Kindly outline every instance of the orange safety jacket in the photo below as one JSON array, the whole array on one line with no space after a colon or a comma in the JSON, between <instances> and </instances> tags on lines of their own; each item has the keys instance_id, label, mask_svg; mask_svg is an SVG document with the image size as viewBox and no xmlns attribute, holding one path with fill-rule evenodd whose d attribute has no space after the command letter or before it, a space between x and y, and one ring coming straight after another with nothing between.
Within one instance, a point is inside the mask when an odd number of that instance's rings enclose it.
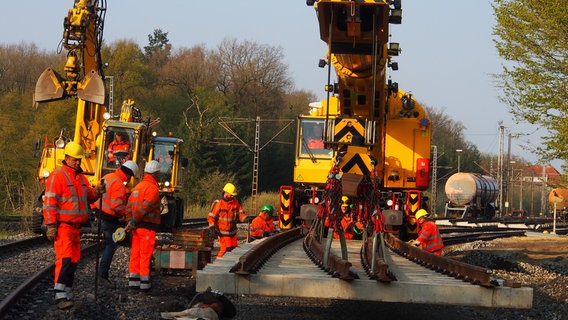
<instances>
[{"instance_id":1,"label":"orange safety jacket","mask_svg":"<svg viewBox=\"0 0 568 320\"><path fill-rule=\"evenodd\" d=\"M434 253L441 253L442 248L444 247L441 236L436 226L434 221L427 220L418 226L418 235L417 239L421 244L422 248L429 252Z\"/></svg>"},{"instance_id":2,"label":"orange safety jacket","mask_svg":"<svg viewBox=\"0 0 568 320\"><path fill-rule=\"evenodd\" d=\"M128 176L120 169L118 169L114 172L108 174L103 177L106 191L102 196L102 213L112 216L109 218L121 219L125 217L127 197L127 193L128 191L125 184L128 180ZM95 209L99 209L99 202L95 202L93 206Z\"/></svg>"},{"instance_id":3,"label":"orange safety jacket","mask_svg":"<svg viewBox=\"0 0 568 320\"><path fill-rule=\"evenodd\" d=\"M87 179L82 173L82 169L76 170L68 166L63 161L63 166L56 169L48 179L46 185L43 207L44 220L46 225L51 225L60 222L76 225L80 225L87 222L89 218L89 203L95 202L98 198L94 190L89 184Z\"/></svg>"},{"instance_id":4,"label":"orange safety jacket","mask_svg":"<svg viewBox=\"0 0 568 320\"><path fill-rule=\"evenodd\" d=\"M320 139L309 139L307 143L308 148L313 149L323 149L324 147L324 141Z\"/></svg>"},{"instance_id":5,"label":"orange safety jacket","mask_svg":"<svg viewBox=\"0 0 568 320\"><path fill-rule=\"evenodd\" d=\"M233 236L237 234L237 221L243 222L247 216L244 212L241 205L235 197L229 201L225 201L222 197L221 199L215 200L211 206L207 219L209 226L215 226L219 231L221 236Z\"/></svg>"},{"instance_id":6,"label":"orange safety jacket","mask_svg":"<svg viewBox=\"0 0 568 320\"><path fill-rule=\"evenodd\" d=\"M134 187L130 196L129 196L126 208L126 220L134 219L140 227L156 231L159 229L161 216L159 186L155 178L150 174L145 174L142 181Z\"/></svg>"},{"instance_id":7,"label":"orange safety jacket","mask_svg":"<svg viewBox=\"0 0 568 320\"><path fill-rule=\"evenodd\" d=\"M264 212L260 212L258 216L254 218L251 224L250 229L250 235L258 238L262 237L264 232L270 233L274 231L274 221L272 217Z\"/></svg>"},{"instance_id":8,"label":"orange safety jacket","mask_svg":"<svg viewBox=\"0 0 568 320\"><path fill-rule=\"evenodd\" d=\"M121 141L113 140L108 146L108 158L111 162L115 160L114 153L117 152L123 151L130 152L131 146L130 142L128 141Z\"/></svg>"}]
</instances>

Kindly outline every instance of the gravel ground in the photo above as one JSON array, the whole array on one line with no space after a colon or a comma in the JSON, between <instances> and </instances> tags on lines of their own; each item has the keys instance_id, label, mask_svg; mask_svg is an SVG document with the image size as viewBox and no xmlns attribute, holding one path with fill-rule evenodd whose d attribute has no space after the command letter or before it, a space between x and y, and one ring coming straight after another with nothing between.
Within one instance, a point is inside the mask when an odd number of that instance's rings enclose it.
<instances>
[{"instance_id":1,"label":"gravel ground","mask_svg":"<svg viewBox=\"0 0 568 320\"><path fill-rule=\"evenodd\" d=\"M360 319L395 318L399 320L410 319L414 320L427 316L431 318L464 320L483 319L568 320L568 251L568 238L563 236L551 241L542 242L538 239L520 238L500 239L489 242L479 242L447 249L446 254L460 260L493 269L496 276L520 282L524 286L534 287L533 309L493 309L435 305L341 301L325 299L302 299L282 297L229 296L239 311L234 319ZM148 293L131 292L127 290L127 275L129 248L119 247L111 268L111 277L117 284L117 289L109 289L99 286L94 301L94 259L82 262L76 276L75 290L77 306L70 310L62 311L53 306L53 294L50 283L35 290L33 306L16 316L12 315L4 319L159 319L162 311L179 311L187 308L194 294L194 283L189 274L173 276L156 273L152 275L153 289Z\"/></svg>"}]
</instances>

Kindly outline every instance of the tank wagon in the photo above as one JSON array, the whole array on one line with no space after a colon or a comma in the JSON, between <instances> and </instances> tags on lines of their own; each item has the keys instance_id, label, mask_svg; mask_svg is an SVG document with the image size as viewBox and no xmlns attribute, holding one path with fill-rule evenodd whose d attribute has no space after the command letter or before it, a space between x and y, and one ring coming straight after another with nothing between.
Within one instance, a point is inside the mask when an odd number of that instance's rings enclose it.
<instances>
[{"instance_id":1,"label":"tank wagon","mask_svg":"<svg viewBox=\"0 0 568 320\"><path fill-rule=\"evenodd\" d=\"M455 216L457 211L461 214L461 218L492 218L495 214L495 201L499 193L499 185L493 177L476 173L459 172L452 175L447 181L445 185L445 191L448 201L445 206L445 217Z\"/></svg>"}]
</instances>

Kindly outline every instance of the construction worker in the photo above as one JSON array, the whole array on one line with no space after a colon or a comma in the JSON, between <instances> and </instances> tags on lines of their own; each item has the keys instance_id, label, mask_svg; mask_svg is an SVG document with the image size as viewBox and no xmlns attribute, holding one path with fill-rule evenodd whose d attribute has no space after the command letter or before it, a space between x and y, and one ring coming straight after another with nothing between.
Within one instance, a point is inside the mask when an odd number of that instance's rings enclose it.
<instances>
[{"instance_id":1,"label":"construction worker","mask_svg":"<svg viewBox=\"0 0 568 320\"><path fill-rule=\"evenodd\" d=\"M128 191L126 187L127 182L133 177L137 175L139 168L135 162L129 160L124 163L115 172L107 174L103 178L106 191L102 196L102 208L99 208L99 202L95 202L93 207L100 211L100 221L105 243L100 264L98 270L98 277L99 283L108 288L114 288L115 286L109 278L109 270L115 252L118 245L113 239L113 233L124 224L126 212L127 196Z\"/></svg>"},{"instance_id":2,"label":"construction worker","mask_svg":"<svg viewBox=\"0 0 568 320\"><path fill-rule=\"evenodd\" d=\"M120 165L125 161L130 160L131 144L127 137L126 133L118 131L119 132L115 132L115 137L113 141L109 144L107 150L108 160L109 164Z\"/></svg>"},{"instance_id":3,"label":"construction worker","mask_svg":"<svg viewBox=\"0 0 568 320\"><path fill-rule=\"evenodd\" d=\"M346 196L342 196L341 201L341 212L342 214L340 222L341 228L343 231L346 240L361 239L362 229L362 225L354 220L352 216L351 207L351 200ZM334 239L339 239L339 233L335 230L334 235Z\"/></svg>"},{"instance_id":4,"label":"construction worker","mask_svg":"<svg viewBox=\"0 0 568 320\"><path fill-rule=\"evenodd\" d=\"M258 239L272 235L274 231L274 221L272 217L273 207L269 204L264 204L261 209L257 217L252 220L250 228L250 236L253 240Z\"/></svg>"},{"instance_id":5,"label":"construction worker","mask_svg":"<svg viewBox=\"0 0 568 320\"><path fill-rule=\"evenodd\" d=\"M69 142L64 149L64 159L61 167L56 169L47 180L43 205L44 220L47 228L46 235L48 240L54 242L54 246L56 259L54 280L55 302L58 308L65 309L73 307L72 294L72 289L75 273L80 257L80 226L89 221L89 204L95 202L100 194L104 193L104 185L100 184L94 189L90 186L86 177L82 174L81 161L84 156L83 148L77 142Z\"/></svg>"},{"instance_id":6,"label":"construction worker","mask_svg":"<svg viewBox=\"0 0 568 320\"><path fill-rule=\"evenodd\" d=\"M324 147L324 142L322 136L323 126L322 124L314 123L312 127L312 130L311 135L307 140L307 147L312 150L317 149L323 149Z\"/></svg>"},{"instance_id":7,"label":"construction worker","mask_svg":"<svg viewBox=\"0 0 568 320\"><path fill-rule=\"evenodd\" d=\"M146 164L144 171L144 175L143 180L134 187L128 201L126 208L126 218L128 222L126 229L132 232L132 239L129 269L129 288L145 292L151 290L150 275L150 261L153 253L155 242L155 235L160 226L161 205L160 200L159 188L157 180L159 175L160 165L155 159Z\"/></svg>"},{"instance_id":8,"label":"construction worker","mask_svg":"<svg viewBox=\"0 0 568 320\"><path fill-rule=\"evenodd\" d=\"M219 258L223 256L226 252L231 251L238 246L237 229L237 222L247 222L251 220L244 212L240 203L235 197L237 194L237 189L232 183L228 183L223 187L222 197L214 201L211 206L207 219L210 228L214 233L218 235L220 247L217 257Z\"/></svg>"},{"instance_id":9,"label":"construction worker","mask_svg":"<svg viewBox=\"0 0 568 320\"><path fill-rule=\"evenodd\" d=\"M444 245L443 244L442 239L434 221L428 218L428 213L425 209L421 209L416 212L415 216L418 226L418 234L417 239L408 241L413 245L423 247L421 248L425 250L436 255L441 256Z\"/></svg>"},{"instance_id":10,"label":"construction worker","mask_svg":"<svg viewBox=\"0 0 568 320\"><path fill-rule=\"evenodd\" d=\"M221 292L212 289L210 287L204 292L196 294L190 303L191 307L185 310L177 312L162 312L160 315L161 319L200 319L207 320L230 319L237 315L237 311L233 303Z\"/></svg>"}]
</instances>

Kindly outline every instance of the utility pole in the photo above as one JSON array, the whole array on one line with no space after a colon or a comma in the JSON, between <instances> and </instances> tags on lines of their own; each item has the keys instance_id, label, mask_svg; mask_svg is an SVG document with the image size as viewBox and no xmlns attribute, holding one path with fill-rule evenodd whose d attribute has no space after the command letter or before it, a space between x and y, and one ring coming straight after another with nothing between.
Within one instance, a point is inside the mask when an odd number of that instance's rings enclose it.
<instances>
[{"instance_id":1,"label":"utility pole","mask_svg":"<svg viewBox=\"0 0 568 320\"><path fill-rule=\"evenodd\" d=\"M251 214L256 213L257 203L258 179L258 173L259 151L259 143L260 121L260 117L257 115L255 123L256 123L255 128L254 148L253 155L254 153L253 162L253 172L252 181L251 202Z\"/></svg>"},{"instance_id":2,"label":"utility pole","mask_svg":"<svg viewBox=\"0 0 568 320\"><path fill-rule=\"evenodd\" d=\"M432 168L431 185L432 189L431 192L430 209L430 213L436 214L437 194L437 147L438 146L434 145L430 147L433 149L432 154Z\"/></svg>"},{"instance_id":3,"label":"utility pole","mask_svg":"<svg viewBox=\"0 0 568 320\"><path fill-rule=\"evenodd\" d=\"M254 213L257 209L256 200L257 202L258 179L259 159L259 152L270 143L295 121L295 119L277 120L272 120L280 122L283 121L288 121L285 126L272 136L264 145L260 146L259 136L261 119L258 115L255 120L249 119L237 119L227 120L220 117L219 125L222 127L241 143L236 143L222 142L217 144L228 145L238 145L247 147L253 154L253 171L252 180L251 203L251 207L249 212ZM252 147L239 136L230 126L230 124L247 122L250 123L251 121L255 121L255 132L254 145ZM269 119L264 121L270 121Z\"/></svg>"},{"instance_id":4,"label":"utility pole","mask_svg":"<svg viewBox=\"0 0 568 320\"><path fill-rule=\"evenodd\" d=\"M504 189L503 182L503 154L504 142L503 144L504 136L504 131L505 127L501 123L499 129L499 150L498 154L497 173L497 178L499 185L499 216L502 217L503 215L504 202L503 201L503 187Z\"/></svg>"},{"instance_id":5,"label":"utility pole","mask_svg":"<svg viewBox=\"0 0 568 320\"><path fill-rule=\"evenodd\" d=\"M460 166L461 158L461 154L463 150L461 149L456 149L457 157L457 172L460 173Z\"/></svg>"},{"instance_id":6,"label":"utility pole","mask_svg":"<svg viewBox=\"0 0 568 320\"><path fill-rule=\"evenodd\" d=\"M114 85L113 76L106 76L107 79L109 79L109 97L108 110L112 120L113 116L113 101Z\"/></svg>"},{"instance_id":7,"label":"utility pole","mask_svg":"<svg viewBox=\"0 0 568 320\"><path fill-rule=\"evenodd\" d=\"M512 182L512 170L510 170L511 166L511 146L512 136L510 131L509 130L508 137L508 143L507 164L507 177L506 181L507 181L506 187L507 197L507 215L510 211L508 210L512 209L512 201L509 201L509 194L510 190L512 193L512 186L511 188Z\"/></svg>"},{"instance_id":8,"label":"utility pole","mask_svg":"<svg viewBox=\"0 0 568 320\"><path fill-rule=\"evenodd\" d=\"M542 180L541 199L541 205L540 212L544 214L546 216L548 216L548 210L546 205L547 191L546 193L547 185L547 184L546 164L542 162Z\"/></svg>"}]
</instances>

